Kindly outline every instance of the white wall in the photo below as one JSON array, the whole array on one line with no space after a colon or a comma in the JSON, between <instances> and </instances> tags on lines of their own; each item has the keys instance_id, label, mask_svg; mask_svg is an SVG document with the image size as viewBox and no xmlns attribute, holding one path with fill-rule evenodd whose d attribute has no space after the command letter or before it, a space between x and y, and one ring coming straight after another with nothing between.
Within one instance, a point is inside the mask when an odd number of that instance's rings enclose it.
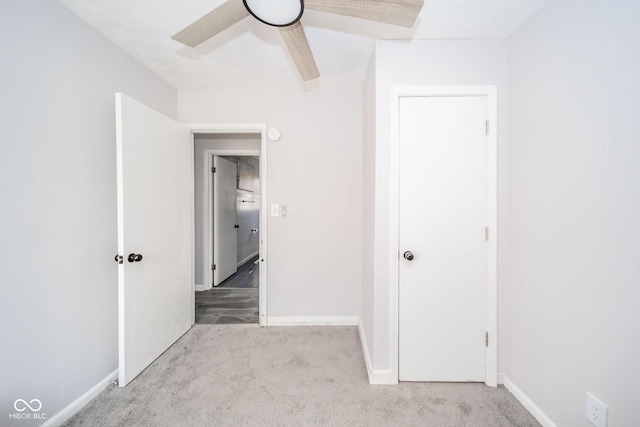
<instances>
[{"instance_id":1,"label":"white wall","mask_svg":"<svg viewBox=\"0 0 640 427\"><path fill-rule=\"evenodd\" d=\"M117 293L116 234L115 91L122 91L170 116L176 116L176 91L72 14L57 2L42 0L3 2L0 17L0 152L2 167L0 171L0 302L2 384L0 391L1 424L8 423L15 399L41 399L42 411L50 417L115 370L117 366Z\"/></svg>"},{"instance_id":2,"label":"white wall","mask_svg":"<svg viewBox=\"0 0 640 427\"><path fill-rule=\"evenodd\" d=\"M204 247L207 242L205 231L204 219L206 212L204 189L204 171L207 166L206 156L203 151L216 149L229 150L237 149L244 150L255 150L260 151L261 147L261 135L249 134L195 134L194 159L194 175L195 207L194 211L195 241L195 284L200 285L204 285L205 280L204 257Z\"/></svg>"},{"instance_id":3,"label":"white wall","mask_svg":"<svg viewBox=\"0 0 640 427\"><path fill-rule=\"evenodd\" d=\"M374 338L374 248L375 231L374 227L375 211L375 172L376 150L376 98L375 87L376 81L375 70L376 64L374 51L363 86L362 102L363 106L363 143L362 160L363 164L362 193L363 200L362 219L362 244L363 250L362 273L361 306L360 320L363 332L367 339L369 357L373 354Z\"/></svg>"},{"instance_id":4,"label":"white wall","mask_svg":"<svg viewBox=\"0 0 640 427\"><path fill-rule=\"evenodd\" d=\"M366 212L366 215L374 215L374 236L373 282L365 285L372 286L374 318L373 337L367 336L367 341L373 341L373 369L383 371L391 369L391 350L390 262L391 258L389 180L390 162L390 87L397 85L433 85L437 86L466 85L496 85L498 92L498 211L500 231L498 237L498 243L502 251L498 255L500 259L506 246L506 172L507 148L506 144L507 116L507 44L505 40L472 40L438 41L415 40L411 41L378 41L376 48L376 67L375 72L376 90L375 207L374 212ZM504 275L504 267L499 265L498 280L502 282Z\"/></svg>"},{"instance_id":5,"label":"white wall","mask_svg":"<svg viewBox=\"0 0 640 427\"><path fill-rule=\"evenodd\" d=\"M281 139L275 142L269 141L268 161L268 204L287 204L288 217L269 217L268 256L268 304L269 316L358 316L360 308L361 264L362 255L361 222L362 201L361 197L362 159L361 92L318 89L307 92L297 88L289 90L244 90L205 92L180 91L178 95L179 120L183 122L212 123L267 123L268 127L278 127L282 133Z\"/></svg>"},{"instance_id":6,"label":"white wall","mask_svg":"<svg viewBox=\"0 0 640 427\"><path fill-rule=\"evenodd\" d=\"M510 126L509 173L509 240L508 277L501 291L501 370L559 426L590 426L585 417L585 395L588 390L609 405L609 426L637 426L637 387L640 380L640 258L640 194L640 85L640 6L637 1L552 0L539 14L509 39Z\"/></svg>"}]
</instances>

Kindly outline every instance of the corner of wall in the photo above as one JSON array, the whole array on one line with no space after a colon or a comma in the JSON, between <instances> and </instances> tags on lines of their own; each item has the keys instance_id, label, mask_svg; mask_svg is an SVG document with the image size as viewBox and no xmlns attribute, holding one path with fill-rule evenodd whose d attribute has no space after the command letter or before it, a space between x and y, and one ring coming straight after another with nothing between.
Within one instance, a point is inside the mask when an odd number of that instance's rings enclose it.
<instances>
[{"instance_id":1,"label":"corner of wall","mask_svg":"<svg viewBox=\"0 0 640 427\"><path fill-rule=\"evenodd\" d=\"M513 395L534 417L543 427L556 427L556 425L533 401L519 388L503 373L498 373L498 385L504 385Z\"/></svg>"},{"instance_id":2,"label":"corner of wall","mask_svg":"<svg viewBox=\"0 0 640 427\"><path fill-rule=\"evenodd\" d=\"M372 359L367 340L367 335L365 330L361 321L358 323L358 330L363 352L363 357L364 357L367 370L369 382L372 385L393 385L398 383L392 376L390 370L378 370L374 369L373 359Z\"/></svg>"}]
</instances>

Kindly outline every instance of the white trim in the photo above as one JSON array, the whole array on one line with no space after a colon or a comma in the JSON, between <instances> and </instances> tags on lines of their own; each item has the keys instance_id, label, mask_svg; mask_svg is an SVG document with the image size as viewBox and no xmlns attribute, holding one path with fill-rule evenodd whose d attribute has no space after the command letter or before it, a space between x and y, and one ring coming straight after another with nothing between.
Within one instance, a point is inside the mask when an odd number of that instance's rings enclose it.
<instances>
[{"instance_id":1,"label":"white trim","mask_svg":"<svg viewBox=\"0 0 640 427\"><path fill-rule=\"evenodd\" d=\"M202 134L257 134L261 133L266 136L266 124L258 123L237 124L237 123L218 124L204 123L192 123L188 125L193 133Z\"/></svg>"},{"instance_id":2,"label":"white trim","mask_svg":"<svg viewBox=\"0 0 640 427\"><path fill-rule=\"evenodd\" d=\"M213 155L212 150L204 150L203 156L203 160L206 164L203 169L203 192L202 196L204 212L202 225L204 237L202 250L203 264L203 270L204 290L210 290L213 286L213 271L210 269L213 264L213 243L212 220L213 205L212 190L212 179L210 173L213 163ZM194 135L194 148L195 146L195 133ZM195 155L194 162L195 164Z\"/></svg>"},{"instance_id":3,"label":"white trim","mask_svg":"<svg viewBox=\"0 0 640 427\"><path fill-rule=\"evenodd\" d=\"M486 351L486 373L485 384L492 387L497 387L497 335L497 241L498 231L497 208L497 190L498 186L497 175L497 90L495 86L486 87L487 92L489 123L488 130L487 165L488 171L487 190L489 234L488 241L487 303L487 323L486 328L489 338L489 344Z\"/></svg>"},{"instance_id":4,"label":"white trim","mask_svg":"<svg viewBox=\"0 0 640 427\"><path fill-rule=\"evenodd\" d=\"M261 198L260 231L260 258L261 262L259 272L259 324L262 326L268 326L267 316L268 312L267 299L267 275L268 261L267 226L268 222L267 195L268 182L267 129L266 124L260 127L261 137L260 172Z\"/></svg>"},{"instance_id":5,"label":"white trim","mask_svg":"<svg viewBox=\"0 0 640 427\"><path fill-rule=\"evenodd\" d=\"M355 326L359 324L359 316L268 316L268 326Z\"/></svg>"},{"instance_id":6,"label":"white trim","mask_svg":"<svg viewBox=\"0 0 640 427\"><path fill-rule=\"evenodd\" d=\"M398 383L392 374L391 370L374 370L369 373L369 383L372 385L397 385Z\"/></svg>"},{"instance_id":7,"label":"white trim","mask_svg":"<svg viewBox=\"0 0 640 427\"><path fill-rule=\"evenodd\" d=\"M190 281L192 285L191 298L191 328L195 323L195 293L196 289L195 278L195 234L195 183L194 179L190 179L190 188L189 192L190 196L190 213L191 231L190 235L191 243L190 247L191 253L190 255L191 259L191 276ZM191 160L189 170L190 177L195 177L195 142L190 145L190 156Z\"/></svg>"},{"instance_id":8,"label":"white trim","mask_svg":"<svg viewBox=\"0 0 640 427\"><path fill-rule=\"evenodd\" d=\"M194 290L197 292L199 292L207 290L205 286L206 285L200 284L195 284L194 286Z\"/></svg>"},{"instance_id":9,"label":"white trim","mask_svg":"<svg viewBox=\"0 0 640 427\"><path fill-rule=\"evenodd\" d=\"M365 332L361 322L358 322L358 330L363 352L368 375L369 383L372 385L386 385L395 384L393 381L390 370L373 370L373 362L371 358Z\"/></svg>"},{"instance_id":10,"label":"white trim","mask_svg":"<svg viewBox=\"0 0 640 427\"><path fill-rule=\"evenodd\" d=\"M252 258L258 255L259 255L259 250L258 250L246 257L242 260L237 263L237 267L239 268L240 267L247 262Z\"/></svg>"},{"instance_id":11,"label":"white trim","mask_svg":"<svg viewBox=\"0 0 640 427\"><path fill-rule=\"evenodd\" d=\"M358 325L358 330L363 352L364 357L369 379L370 384L371 382L373 370L373 362L371 359L365 331L363 326L360 321Z\"/></svg>"},{"instance_id":12,"label":"white trim","mask_svg":"<svg viewBox=\"0 0 640 427\"><path fill-rule=\"evenodd\" d=\"M503 373L498 373L497 377L497 381L498 385L504 385L506 380L506 375Z\"/></svg>"},{"instance_id":13,"label":"white trim","mask_svg":"<svg viewBox=\"0 0 640 427\"><path fill-rule=\"evenodd\" d=\"M79 397L54 415L46 420L46 422L41 426L46 427L56 427L60 426L81 410L86 405L99 394L108 387L111 381L117 380L118 376L118 370L116 370L100 381Z\"/></svg>"},{"instance_id":14,"label":"white trim","mask_svg":"<svg viewBox=\"0 0 640 427\"><path fill-rule=\"evenodd\" d=\"M261 263L259 273L259 322L260 326L268 326L268 320L267 291L268 287L267 278L268 261L267 224L267 183L268 181L267 124L190 124L189 126L194 137L194 147L195 145L195 134L259 134L261 139L261 147L258 154L248 154L258 150L216 150L219 152L224 152L229 155L242 151L244 155L258 155L260 163L261 202L260 211L260 251L259 249ZM208 185L208 179L204 179L205 186ZM205 217L205 228L208 221ZM210 261L205 267L211 265ZM207 282L212 284L212 279ZM210 170L209 166L205 172ZM209 235L212 233L208 233L204 235ZM207 273L204 278L208 277Z\"/></svg>"},{"instance_id":15,"label":"white trim","mask_svg":"<svg viewBox=\"0 0 640 427\"><path fill-rule=\"evenodd\" d=\"M504 373L500 373L497 375L499 383L504 385L516 398L534 417L543 427L557 427L555 423L518 387L508 379L508 378Z\"/></svg>"},{"instance_id":16,"label":"white trim","mask_svg":"<svg viewBox=\"0 0 640 427\"><path fill-rule=\"evenodd\" d=\"M399 215L398 211L399 199L399 99L404 96L487 96L490 129L488 140L488 217L490 232L488 252L487 289L487 308L486 330L489 334L489 344L486 351L485 384L494 388L497 384L497 237L498 233L497 208L497 86L392 86L391 91L390 154L390 182L389 199L390 230L391 300L391 340L390 359L392 376L398 381L399 362L398 358L399 344L399 309L398 304L399 250L398 246L399 232Z\"/></svg>"}]
</instances>

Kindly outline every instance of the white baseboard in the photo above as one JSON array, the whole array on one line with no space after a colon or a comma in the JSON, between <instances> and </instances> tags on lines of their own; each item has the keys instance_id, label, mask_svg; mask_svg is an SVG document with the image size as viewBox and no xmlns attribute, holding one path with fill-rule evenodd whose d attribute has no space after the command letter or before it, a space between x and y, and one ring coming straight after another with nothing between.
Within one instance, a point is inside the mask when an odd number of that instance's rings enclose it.
<instances>
[{"instance_id":1,"label":"white baseboard","mask_svg":"<svg viewBox=\"0 0 640 427\"><path fill-rule=\"evenodd\" d=\"M269 316L267 320L267 325L270 326L355 326L359 324L359 316Z\"/></svg>"},{"instance_id":2,"label":"white baseboard","mask_svg":"<svg viewBox=\"0 0 640 427\"><path fill-rule=\"evenodd\" d=\"M373 363L370 354L365 332L361 322L358 322L358 330L360 338L367 371L370 385L388 385L397 384L397 381L391 378L391 372L388 370L373 370Z\"/></svg>"},{"instance_id":3,"label":"white baseboard","mask_svg":"<svg viewBox=\"0 0 640 427\"><path fill-rule=\"evenodd\" d=\"M238 268L251 259L256 256L259 255L259 250L258 250L246 257L242 260L237 262L237 266Z\"/></svg>"},{"instance_id":4,"label":"white baseboard","mask_svg":"<svg viewBox=\"0 0 640 427\"><path fill-rule=\"evenodd\" d=\"M46 420L42 427L56 427L60 426L78 412L94 398L109 386L110 382L118 378L118 370L116 370L103 379L91 388L56 414Z\"/></svg>"},{"instance_id":5,"label":"white baseboard","mask_svg":"<svg viewBox=\"0 0 640 427\"><path fill-rule=\"evenodd\" d=\"M505 385L506 377L507 376L503 373L498 373L497 376L497 381L498 385Z\"/></svg>"},{"instance_id":6,"label":"white baseboard","mask_svg":"<svg viewBox=\"0 0 640 427\"><path fill-rule=\"evenodd\" d=\"M550 418L546 416L538 406L521 390L513 383L509 379L504 373L498 373L498 384L503 384L516 398L536 419L543 427L557 427L555 423Z\"/></svg>"},{"instance_id":7,"label":"white baseboard","mask_svg":"<svg viewBox=\"0 0 640 427\"><path fill-rule=\"evenodd\" d=\"M196 292L203 291L207 290L203 284L195 284L194 288Z\"/></svg>"}]
</instances>

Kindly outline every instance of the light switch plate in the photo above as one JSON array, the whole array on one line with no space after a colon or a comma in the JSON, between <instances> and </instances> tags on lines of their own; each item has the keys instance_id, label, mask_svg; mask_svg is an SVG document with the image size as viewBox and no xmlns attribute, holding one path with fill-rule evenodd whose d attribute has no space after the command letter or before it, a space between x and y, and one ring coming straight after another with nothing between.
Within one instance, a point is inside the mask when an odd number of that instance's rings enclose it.
<instances>
[{"instance_id":1,"label":"light switch plate","mask_svg":"<svg viewBox=\"0 0 640 427\"><path fill-rule=\"evenodd\" d=\"M280 214L282 217L286 217L287 215L287 205L281 205L280 208Z\"/></svg>"},{"instance_id":2,"label":"light switch plate","mask_svg":"<svg viewBox=\"0 0 640 427\"><path fill-rule=\"evenodd\" d=\"M271 206L271 216L273 217L277 217L280 215L280 211L279 206L280 205L274 204L272 205Z\"/></svg>"}]
</instances>

